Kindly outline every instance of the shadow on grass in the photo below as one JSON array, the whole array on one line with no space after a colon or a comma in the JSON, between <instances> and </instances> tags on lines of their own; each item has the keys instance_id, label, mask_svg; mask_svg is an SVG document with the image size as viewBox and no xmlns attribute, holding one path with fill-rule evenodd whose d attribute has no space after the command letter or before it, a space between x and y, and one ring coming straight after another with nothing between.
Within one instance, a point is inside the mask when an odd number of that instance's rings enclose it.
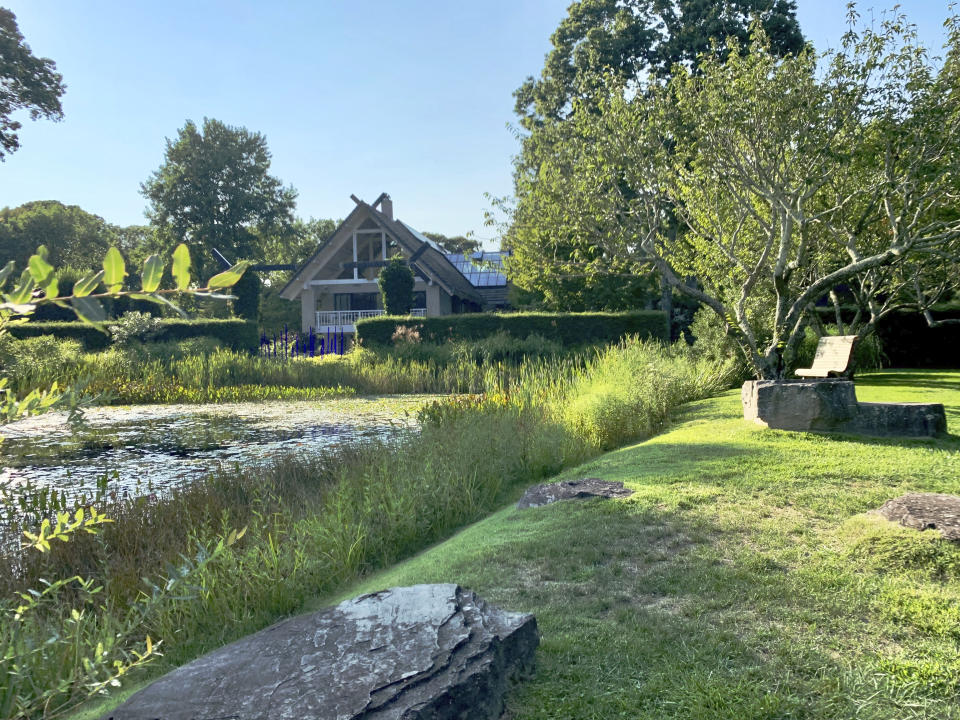
<instances>
[{"instance_id":1,"label":"shadow on grass","mask_svg":"<svg viewBox=\"0 0 960 720\"><path fill-rule=\"evenodd\" d=\"M747 522L741 530L718 526L711 509L678 512L660 509L652 497L644 504L594 500L499 514L420 556L373 579L353 592L417 582L457 582L502 607L536 614L542 635L536 676L510 693L508 717L538 718L754 718L789 717L847 718L867 708L870 718L897 718L895 677L881 673L874 658L862 649L880 642L888 628L881 623L863 624L872 600L857 568L844 566L828 578L806 578L814 561L796 566L797 555L774 535L756 531ZM947 708L937 692L923 691L924 699L941 711ZM840 592L844 601L824 601Z\"/></svg>"}]
</instances>

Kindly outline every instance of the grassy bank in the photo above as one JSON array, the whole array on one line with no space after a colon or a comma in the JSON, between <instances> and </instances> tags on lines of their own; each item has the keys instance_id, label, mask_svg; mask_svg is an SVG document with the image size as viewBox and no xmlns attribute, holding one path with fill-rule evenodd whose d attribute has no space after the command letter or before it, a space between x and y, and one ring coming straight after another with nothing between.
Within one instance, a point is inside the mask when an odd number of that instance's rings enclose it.
<instances>
[{"instance_id":1,"label":"grassy bank","mask_svg":"<svg viewBox=\"0 0 960 720\"><path fill-rule=\"evenodd\" d=\"M536 676L511 694L509 718L736 718L960 718L960 549L932 532L909 531L866 512L907 491L960 492L960 372L893 372L865 375L858 380L858 398L868 401L944 401L952 436L932 441L870 440L765 430L742 422L737 392L689 406L668 432L564 472L558 480L589 476L624 481L636 494L626 500L566 503L530 510L505 509L413 559L342 592L342 598L378 588L424 582L458 582L503 607L535 613L542 635Z\"/></svg>"},{"instance_id":2,"label":"grassy bank","mask_svg":"<svg viewBox=\"0 0 960 720\"><path fill-rule=\"evenodd\" d=\"M614 446L655 431L681 403L719 391L727 381L725 369L650 345L630 343L610 349L587 363L533 362L486 375L490 392L441 401L423 410L421 434L397 444L348 448L315 456L291 456L256 471L227 473L159 498L107 503L101 509L116 520L95 535L79 536L43 555L26 554L10 565L16 572L0 579L6 592L42 584L41 579L79 573L104 587L92 601L84 589L70 586L28 622L2 638L7 647L41 647L14 676L7 697L51 686L70 675L103 637L120 627L126 642L112 645L110 658L129 659L130 641L162 638L164 658L152 666L155 673L257 629L300 608L305 601L412 554L500 506L520 488ZM68 704L81 696L75 679L55 701ZM244 527L247 531L229 547L218 546L216 540ZM171 578L178 584L174 593L157 592ZM144 592L143 574L152 580L152 591ZM79 621L71 615L77 607L85 608ZM605 401L582 404L591 394ZM44 645L57 632L59 640Z\"/></svg>"}]
</instances>

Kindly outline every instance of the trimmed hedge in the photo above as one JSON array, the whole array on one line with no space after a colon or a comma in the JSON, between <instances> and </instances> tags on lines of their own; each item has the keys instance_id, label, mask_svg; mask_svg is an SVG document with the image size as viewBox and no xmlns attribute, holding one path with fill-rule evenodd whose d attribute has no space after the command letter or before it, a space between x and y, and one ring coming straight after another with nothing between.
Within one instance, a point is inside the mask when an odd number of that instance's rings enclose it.
<instances>
[{"instance_id":1,"label":"trimmed hedge","mask_svg":"<svg viewBox=\"0 0 960 720\"><path fill-rule=\"evenodd\" d=\"M153 342L168 342L203 336L218 338L226 346L238 351L255 352L259 345L259 334L255 323L237 319L209 319L195 320L163 319L161 331ZM11 336L20 339L45 335L52 335L62 339L76 339L89 351L102 350L110 345L110 339L107 334L87 325L76 322L30 322L8 328Z\"/></svg>"},{"instance_id":2,"label":"trimmed hedge","mask_svg":"<svg viewBox=\"0 0 960 720\"><path fill-rule=\"evenodd\" d=\"M424 318L396 317L384 316L360 320L357 324L357 336L365 345L391 345L394 332L399 325L417 329L423 342L438 343L457 340L476 341L501 332L523 339L534 333L561 343L564 347L614 342L628 335L638 335L643 338L651 338L669 342L669 324L665 313L661 311L634 311L621 313L607 312L577 313L517 313L513 314L485 313L463 314Z\"/></svg>"}]
</instances>

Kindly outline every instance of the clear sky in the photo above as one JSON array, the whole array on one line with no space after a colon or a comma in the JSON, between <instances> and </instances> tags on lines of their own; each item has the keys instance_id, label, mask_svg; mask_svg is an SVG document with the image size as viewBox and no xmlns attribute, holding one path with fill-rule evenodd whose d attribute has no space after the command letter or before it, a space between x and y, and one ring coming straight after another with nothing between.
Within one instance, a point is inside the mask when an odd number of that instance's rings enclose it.
<instances>
[{"instance_id":1,"label":"clear sky","mask_svg":"<svg viewBox=\"0 0 960 720\"><path fill-rule=\"evenodd\" d=\"M465 2L414 0L277 0L270 2L247 0L0 0L16 14L21 31L36 55L53 58L67 85L62 123L24 120L20 149L0 165L0 206L15 206L31 200L52 199L80 206L118 225L143 224L146 203L139 186L162 162L165 143L187 121L209 117L265 134L273 157L271 172L299 192L297 214L303 217L343 218L352 208L351 193L370 202L383 190L391 194L396 215L418 229L454 235L472 231L485 240L494 232L483 226L484 192L499 196L511 193L511 158L519 145L507 125L514 121L512 92L527 76L539 74L550 39L570 0L488 0ZM805 35L819 49L837 45L845 27L845 2L838 0L798 0L798 16ZM900 4L927 43L939 49L948 0L901 0ZM861 13L891 5L860 2Z\"/></svg>"}]
</instances>

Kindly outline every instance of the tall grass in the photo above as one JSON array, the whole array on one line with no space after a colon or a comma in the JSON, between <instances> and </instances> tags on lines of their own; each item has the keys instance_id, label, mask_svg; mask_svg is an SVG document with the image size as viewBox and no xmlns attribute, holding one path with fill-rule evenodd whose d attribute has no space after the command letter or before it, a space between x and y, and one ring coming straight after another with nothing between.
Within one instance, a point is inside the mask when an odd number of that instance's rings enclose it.
<instances>
[{"instance_id":1,"label":"tall grass","mask_svg":"<svg viewBox=\"0 0 960 720\"><path fill-rule=\"evenodd\" d=\"M698 363L682 353L631 340L586 360L536 360L516 366L472 365L466 377L449 376L450 384L486 392L438 401L421 411L421 432L402 441L349 446L308 455L290 455L257 468L236 468L155 498L101 500L101 510L116 520L96 535L81 536L55 546L49 554L6 557L0 565L0 598L36 586L42 578L79 574L103 587L98 604L86 602L83 593L65 589L59 603L47 606L31 620L32 637L41 637L60 624L78 623L71 611L83 604L84 651L102 634L109 633L116 652L149 636L162 639L165 656L155 669L176 665L302 608L306 601L418 551L515 497L517 490L613 446L643 437L659 428L679 403L717 392L726 386L725 368ZM22 678L41 677L59 688L56 705L72 703L83 664L58 654L52 679L49 653L40 651L3 662L0 671ZM345 377L363 378L363 365L319 363L319 371L346 385ZM411 382L421 370L382 362L377 379L392 377L381 366L395 367L395 379L413 390L436 388ZM154 590L188 574L190 591L157 595ZM40 715L28 684L21 682L23 715ZM213 378L222 371L211 356L210 364L188 366ZM9 633L0 633L0 657L8 657L14 644ZM215 542L243 526L247 533L230 546ZM136 623L129 622L130 607L140 608ZM210 561L212 545L221 549Z\"/></svg>"}]
</instances>

